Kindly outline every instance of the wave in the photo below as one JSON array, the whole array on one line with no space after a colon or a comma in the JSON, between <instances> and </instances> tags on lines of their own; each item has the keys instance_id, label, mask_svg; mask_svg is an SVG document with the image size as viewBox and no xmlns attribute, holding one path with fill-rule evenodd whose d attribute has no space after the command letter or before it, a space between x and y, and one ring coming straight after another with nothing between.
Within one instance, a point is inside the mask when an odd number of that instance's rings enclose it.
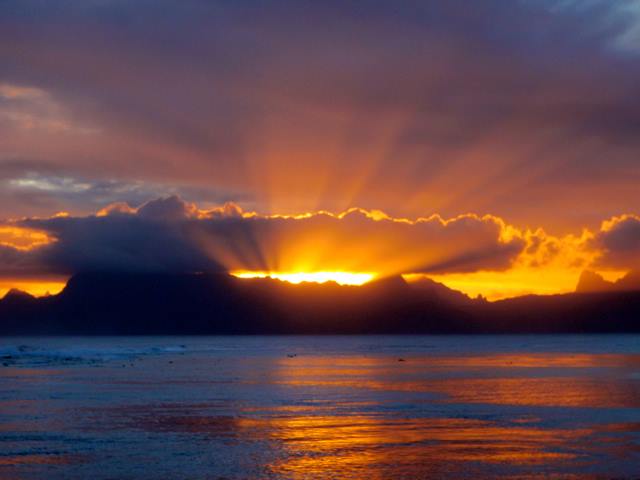
<instances>
[{"instance_id":1,"label":"wave","mask_svg":"<svg viewBox=\"0 0 640 480\"><path fill-rule=\"evenodd\" d=\"M186 345L146 346L111 346L103 345L89 346L85 345L79 346L64 345L57 347L50 347L25 343L26 344L0 345L0 362L5 366L49 365L83 363L99 363L116 360L131 360L142 356L184 353L187 349Z\"/></svg>"}]
</instances>

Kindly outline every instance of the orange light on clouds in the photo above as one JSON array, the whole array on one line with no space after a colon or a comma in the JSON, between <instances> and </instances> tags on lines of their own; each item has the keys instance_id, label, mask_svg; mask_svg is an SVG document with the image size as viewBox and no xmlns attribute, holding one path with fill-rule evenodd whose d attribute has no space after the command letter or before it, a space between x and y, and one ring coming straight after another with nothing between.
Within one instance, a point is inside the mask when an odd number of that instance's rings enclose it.
<instances>
[{"instance_id":1,"label":"orange light on clouds","mask_svg":"<svg viewBox=\"0 0 640 480\"><path fill-rule=\"evenodd\" d=\"M50 243L55 240L45 232L28 228L9 225L0 225L0 245L24 251L33 249Z\"/></svg>"},{"instance_id":2,"label":"orange light on clouds","mask_svg":"<svg viewBox=\"0 0 640 480\"><path fill-rule=\"evenodd\" d=\"M12 225L0 225L0 246L12 248L23 252L27 252L42 247L57 240L46 232L34 229ZM25 292L37 297L48 295L53 295L59 293L66 285L66 278L58 277L45 276L41 278L12 278L10 277L0 278L0 298L4 297L11 289L17 289Z\"/></svg>"},{"instance_id":3,"label":"orange light on clouds","mask_svg":"<svg viewBox=\"0 0 640 480\"><path fill-rule=\"evenodd\" d=\"M307 281L336 281L342 284L362 284L376 276L385 277L412 272L429 265L437 265L457 257L463 252L472 252L508 244L513 241L514 236L501 219L488 215L465 214L447 220L436 215L418 219L394 218L381 211L354 208L338 213L322 211L291 215L263 215L252 212L241 212L246 222L242 228L236 228L232 242L225 235L201 233L195 237L204 251L231 272L249 273L253 276L276 277L294 282Z\"/></svg>"},{"instance_id":4,"label":"orange light on clouds","mask_svg":"<svg viewBox=\"0 0 640 480\"><path fill-rule=\"evenodd\" d=\"M203 236L202 247L238 278L275 278L293 283L334 281L343 285L361 285L376 277L402 275L408 282L425 276L472 297L482 295L490 301L530 294L546 295L573 292L582 271L594 262L601 253L591 245L595 233L584 229L580 235L553 236L540 229L522 229L508 223L500 217L489 215L464 214L448 219L436 215L414 219L395 218L381 211L354 208L338 213L322 211L291 215L282 214L262 215L252 212L239 212L244 219L280 222L278 226L288 225L288 229L266 229L260 234L249 228L231 242ZM489 249L496 246L521 243L521 251L514 254L510 265L506 264L500 269L483 269L455 272L428 272L423 266L438 265L465 252L474 252L480 248L476 233L489 232L483 240ZM466 234L454 234L436 242L430 241L445 231L460 232L466 225L476 226ZM599 272L614 280L626 272Z\"/></svg>"},{"instance_id":5,"label":"orange light on clouds","mask_svg":"<svg viewBox=\"0 0 640 480\"><path fill-rule=\"evenodd\" d=\"M589 245L595 234L585 229L580 235L567 235L560 237L547 234L543 229L531 230L522 230L504 222L501 232L502 239L519 238L523 240L526 246L514 260L510 268L500 271L477 270L472 272L431 274L427 276L433 280L473 297L481 295L491 301L527 295L548 295L574 292L582 271L596 261L600 253ZM607 281L614 281L623 276L627 271L598 271ZM404 275L405 279L410 282L425 275Z\"/></svg>"},{"instance_id":6,"label":"orange light on clouds","mask_svg":"<svg viewBox=\"0 0 640 480\"><path fill-rule=\"evenodd\" d=\"M573 292L584 268L613 268L617 266L596 263L603 254L594 240L600 232L584 229L579 235L554 236L543 230L517 227L496 216L468 213L449 218L433 215L412 219L392 216L380 210L352 208L336 213L323 210L293 214L262 214L231 204L201 210L196 204L185 203L183 215L188 221L190 239L209 257L233 275L240 278L272 278L295 284L306 282L319 283L334 282L341 285L362 285L376 278L402 275L408 282L425 276L472 297L481 295L492 301L529 294L555 294ZM0 245L26 252L57 241L51 234L8 222L0 225ZM60 292L65 282L46 278L26 281L19 275L7 272L7 279L0 279L0 295L14 287L36 295ZM97 216L105 217L115 214L138 215L138 209L119 202L98 211ZM631 216L620 216L604 222L600 231L606 232ZM600 271L606 280L613 281L624 275L626 271ZM31 277L38 273L32 268Z\"/></svg>"},{"instance_id":7,"label":"orange light on clouds","mask_svg":"<svg viewBox=\"0 0 640 480\"><path fill-rule=\"evenodd\" d=\"M248 279L253 278L271 278L295 284L306 282L319 283L334 282L341 285L362 285L370 281L375 278L376 274L372 273L360 273L335 271L331 272L275 272L235 271L230 273L235 277Z\"/></svg>"}]
</instances>

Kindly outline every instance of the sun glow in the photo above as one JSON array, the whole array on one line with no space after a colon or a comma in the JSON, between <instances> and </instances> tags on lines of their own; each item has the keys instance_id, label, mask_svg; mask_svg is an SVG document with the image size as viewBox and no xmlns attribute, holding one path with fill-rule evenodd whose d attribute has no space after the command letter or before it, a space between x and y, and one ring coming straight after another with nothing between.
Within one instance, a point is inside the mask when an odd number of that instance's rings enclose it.
<instances>
[{"instance_id":1,"label":"sun glow","mask_svg":"<svg viewBox=\"0 0 640 480\"><path fill-rule=\"evenodd\" d=\"M16 289L30 294L37 297L59 294L66 285L66 279L52 278L54 279L37 280L39 279L0 279L0 298L2 298L12 289Z\"/></svg>"},{"instance_id":2,"label":"sun glow","mask_svg":"<svg viewBox=\"0 0 640 480\"><path fill-rule=\"evenodd\" d=\"M270 278L284 281L295 284L306 282L320 283L333 282L342 285L362 285L370 281L377 275L372 273L333 271L309 272L272 272L250 271L235 271L230 274L239 278Z\"/></svg>"}]
</instances>

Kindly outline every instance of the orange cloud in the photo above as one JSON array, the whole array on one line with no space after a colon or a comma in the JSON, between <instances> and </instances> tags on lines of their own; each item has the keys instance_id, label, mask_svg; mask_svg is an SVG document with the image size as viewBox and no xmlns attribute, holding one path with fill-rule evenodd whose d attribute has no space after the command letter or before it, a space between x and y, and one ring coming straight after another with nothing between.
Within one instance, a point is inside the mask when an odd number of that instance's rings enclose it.
<instances>
[{"instance_id":1,"label":"orange cloud","mask_svg":"<svg viewBox=\"0 0 640 480\"><path fill-rule=\"evenodd\" d=\"M18 250L25 251L31 250L53 242L54 238L45 231L12 225L0 225L0 245Z\"/></svg>"},{"instance_id":2,"label":"orange cloud","mask_svg":"<svg viewBox=\"0 0 640 480\"><path fill-rule=\"evenodd\" d=\"M515 259L509 269L502 271L491 271L483 270L465 273L448 273L430 276L435 280L444 283L450 287L464 292L471 296L483 295L490 300L506 298L529 294L553 294L573 292L582 271L587 268L595 268L606 280L615 281L636 265L634 255L625 254L618 262L612 262L610 256L597 240L623 221L633 217L626 216L613 218L604 222L600 230L595 232L584 229L580 235L553 236L548 234L542 229L530 230L521 230L505 224L505 235L518 237L525 242L525 247Z\"/></svg>"},{"instance_id":3,"label":"orange cloud","mask_svg":"<svg viewBox=\"0 0 640 480\"><path fill-rule=\"evenodd\" d=\"M244 210L231 202L214 208L203 208L174 196L151 201L135 209L124 203L107 206L93 216L28 219L1 227L0 243L13 254L4 257L13 263L9 272L13 276L25 265L29 270L65 274L89 270L220 271L241 272L245 275L267 275L279 278L325 278L328 273L347 275L368 274L368 278L399 275L412 279L425 275L470 295L480 294L495 299L531 293L546 294L573 291L582 269L595 268L607 278L615 279L637 264L639 218L633 215L625 215L604 221L598 231L583 229L581 233L555 236L542 229L520 228L497 216L468 213L449 218L433 215L411 219L392 216L382 211L353 208L338 213L322 211L293 214L265 214Z\"/></svg>"}]
</instances>

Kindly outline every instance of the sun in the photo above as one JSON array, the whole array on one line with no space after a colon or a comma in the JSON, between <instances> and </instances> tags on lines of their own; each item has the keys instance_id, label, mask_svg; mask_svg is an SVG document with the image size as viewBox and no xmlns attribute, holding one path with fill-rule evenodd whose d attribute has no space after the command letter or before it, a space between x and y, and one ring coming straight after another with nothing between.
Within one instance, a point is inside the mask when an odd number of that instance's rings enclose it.
<instances>
[{"instance_id":1,"label":"sun","mask_svg":"<svg viewBox=\"0 0 640 480\"><path fill-rule=\"evenodd\" d=\"M333 282L342 285L350 285L355 286L364 284L375 278L376 274L367 272L322 271L318 272L276 272L254 271L231 271L231 275L240 278L271 278L280 280L295 284L306 282L320 283Z\"/></svg>"}]
</instances>

